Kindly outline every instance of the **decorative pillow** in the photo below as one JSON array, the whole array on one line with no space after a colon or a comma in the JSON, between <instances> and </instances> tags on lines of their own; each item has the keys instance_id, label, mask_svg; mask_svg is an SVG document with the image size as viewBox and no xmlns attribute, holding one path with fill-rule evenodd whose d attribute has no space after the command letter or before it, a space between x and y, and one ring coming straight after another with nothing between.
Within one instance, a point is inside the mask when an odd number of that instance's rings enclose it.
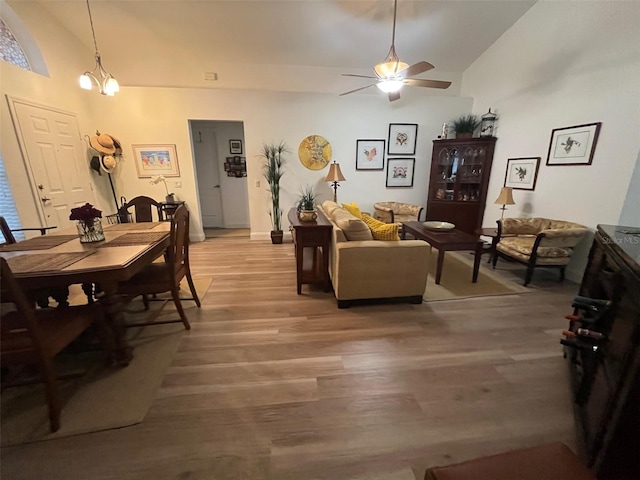
<instances>
[{"instance_id":1,"label":"decorative pillow","mask_svg":"<svg viewBox=\"0 0 640 480\"><path fill-rule=\"evenodd\" d=\"M353 202L349 204L342 203L342 208L346 209L348 211L358 219L362 219L362 214L357 203Z\"/></svg>"},{"instance_id":2,"label":"decorative pillow","mask_svg":"<svg viewBox=\"0 0 640 480\"><path fill-rule=\"evenodd\" d=\"M398 232L399 228L399 224L388 224L380 221L368 215L363 214L362 220L366 223L371 230L374 239L376 240L399 241L400 239Z\"/></svg>"},{"instance_id":3,"label":"decorative pillow","mask_svg":"<svg viewBox=\"0 0 640 480\"><path fill-rule=\"evenodd\" d=\"M343 232L348 241L353 241L374 240L370 229L363 221L355 217L345 209L338 207L333 211L333 221Z\"/></svg>"}]
</instances>

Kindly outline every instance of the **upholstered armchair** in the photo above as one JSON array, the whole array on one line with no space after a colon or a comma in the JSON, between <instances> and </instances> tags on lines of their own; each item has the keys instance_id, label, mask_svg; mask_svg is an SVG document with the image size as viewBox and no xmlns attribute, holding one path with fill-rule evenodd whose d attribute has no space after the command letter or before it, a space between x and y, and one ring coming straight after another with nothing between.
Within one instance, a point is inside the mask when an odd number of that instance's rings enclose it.
<instances>
[{"instance_id":1,"label":"upholstered armchair","mask_svg":"<svg viewBox=\"0 0 640 480\"><path fill-rule=\"evenodd\" d=\"M493 268L495 268L499 255L527 265L524 286L528 285L532 279L534 267L554 267L560 269L560 281L564 280L564 272L575 247L589 230L585 226L572 222L542 218L509 218L498 221L498 239L493 256Z\"/></svg>"},{"instance_id":2,"label":"upholstered armchair","mask_svg":"<svg viewBox=\"0 0 640 480\"><path fill-rule=\"evenodd\" d=\"M374 204L374 218L386 223L396 223L401 224L402 222L413 221L419 221L423 207L406 203L398 202L379 202Z\"/></svg>"}]
</instances>

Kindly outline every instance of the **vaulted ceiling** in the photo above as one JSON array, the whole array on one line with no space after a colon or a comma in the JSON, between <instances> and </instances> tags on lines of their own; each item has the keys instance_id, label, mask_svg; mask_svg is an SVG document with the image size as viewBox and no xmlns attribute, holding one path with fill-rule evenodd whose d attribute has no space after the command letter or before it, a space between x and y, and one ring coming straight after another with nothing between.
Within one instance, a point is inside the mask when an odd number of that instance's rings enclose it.
<instances>
[{"instance_id":1,"label":"vaulted ceiling","mask_svg":"<svg viewBox=\"0 0 640 480\"><path fill-rule=\"evenodd\" d=\"M326 91L345 91L366 84L366 80L343 77L339 73L369 74L371 67L385 58L391 42L393 0L229 0L90 0L98 44L106 69L117 77L122 85L230 88L273 88L273 83L285 90L301 90L301 83L312 84L314 79L322 79ZM411 64L424 59L436 67L422 77L459 82L462 72L523 15L536 2L532 0L464 0L432 1L399 0L396 39L396 50L401 60ZM82 0L38 0L37 3L87 47L87 70L93 65L93 44L86 5ZM214 82L204 80L204 72L217 72L218 80Z\"/></svg>"}]
</instances>

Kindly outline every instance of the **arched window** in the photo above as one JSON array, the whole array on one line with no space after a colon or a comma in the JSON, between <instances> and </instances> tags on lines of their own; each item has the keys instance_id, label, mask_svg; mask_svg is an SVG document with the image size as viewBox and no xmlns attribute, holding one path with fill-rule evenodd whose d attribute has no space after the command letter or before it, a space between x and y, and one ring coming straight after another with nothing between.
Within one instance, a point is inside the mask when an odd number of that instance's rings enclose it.
<instances>
[{"instance_id":1,"label":"arched window","mask_svg":"<svg viewBox=\"0 0 640 480\"><path fill-rule=\"evenodd\" d=\"M13 64L25 69L49 77L48 70L39 48L21 20L6 2L2 1L2 8L0 11L0 60Z\"/></svg>"},{"instance_id":2,"label":"arched window","mask_svg":"<svg viewBox=\"0 0 640 480\"><path fill-rule=\"evenodd\" d=\"M27 70L31 70L28 60L22 48L2 19L0 19L0 59L7 62Z\"/></svg>"}]
</instances>

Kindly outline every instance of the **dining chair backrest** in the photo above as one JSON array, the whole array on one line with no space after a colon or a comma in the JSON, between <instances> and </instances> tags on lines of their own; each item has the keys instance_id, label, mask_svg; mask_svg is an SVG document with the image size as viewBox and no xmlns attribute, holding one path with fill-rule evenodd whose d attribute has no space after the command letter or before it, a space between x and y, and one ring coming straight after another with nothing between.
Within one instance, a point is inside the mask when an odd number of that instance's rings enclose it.
<instances>
[{"instance_id":1,"label":"dining chair backrest","mask_svg":"<svg viewBox=\"0 0 640 480\"><path fill-rule=\"evenodd\" d=\"M136 223L145 222L154 222L152 211L154 206L157 213L158 222L163 220L162 210L160 203L150 197L144 196L138 196L127 202L120 210L125 213L130 207L134 207L134 215Z\"/></svg>"},{"instance_id":2,"label":"dining chair backrest","mask_svg":"<svg viewBox=\"0 0 640 480\"><path fill-rule=\"evenodd\" d=\"M183 265L188 264L189 236L189 212L185 206L181 205L174 213L171 219L170 243L167 260L174 275L180 275Z\"/></svg>"},{"instance_id":3,"label":"dining chair backrest","mask_svg":"<svg viewBox=\"0 0 640 480\"><path fill-rule=\"evenodd\" d=\"M0 230L5 240L5 243L9 244L13 244L17 242L6 220L3 216L0 216Z\"/></svg>"}]
</instances>

